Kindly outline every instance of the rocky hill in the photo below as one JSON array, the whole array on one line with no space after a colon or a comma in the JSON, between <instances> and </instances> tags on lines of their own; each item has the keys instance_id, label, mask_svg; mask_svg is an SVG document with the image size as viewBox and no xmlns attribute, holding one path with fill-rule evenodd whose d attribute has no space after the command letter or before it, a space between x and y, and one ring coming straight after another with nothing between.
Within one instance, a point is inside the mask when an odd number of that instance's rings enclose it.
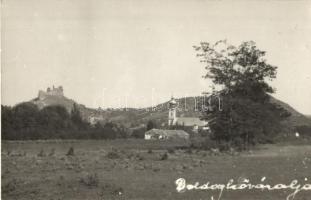
<instances>
[{"instance_id":1,"label":"rocky hill","mask_svg":"<svg viewBox=\"0 0 311 200\"><path fill-rule=\"evenodd\" d=\"M59 88L54 88L54 85L53 88L49 88L45 91L40 90L37 97L29 101L35 104L41 109L47 106L58 105L65 107L68 112L70 113L75 103L78 107L81 113L84 120L89 120L89 116L93 115L94 113L98 113L98 110L90 108L88 108L82 104L80 104L71 99L70 99L65 96L64 95L62 86L57 87Z\"/></svg>"}]
</instances>

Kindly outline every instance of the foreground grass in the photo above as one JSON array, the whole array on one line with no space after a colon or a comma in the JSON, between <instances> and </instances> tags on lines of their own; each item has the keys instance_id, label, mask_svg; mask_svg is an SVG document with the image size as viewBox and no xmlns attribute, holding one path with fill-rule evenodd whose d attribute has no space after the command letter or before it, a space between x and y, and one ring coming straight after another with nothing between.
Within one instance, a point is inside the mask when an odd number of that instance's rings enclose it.
<instances>
[{"instance_id":1,"label":"foreground grass","mask_svg":"<svg viewBox=\"0 0 311 200\"><path fill-rule=\"evenodd\" d=\"M239 180L247 178L254 182L258 183L262 177L266 177L266 182L273 184L280 183L287 184L295 179L305 183L305 178L311 180L311 145L289 146L271 145L261 146L255 150L237 155L222 154L216 156L204 151L190 151L176 148L188 146L188 143L176 143L168 141L120 140L111 141L42 141L2 142L2 199L9 199L148 199L211 199L212 195L216 200L219 192L203 191L189 191L177 194L174 182L181 177L192 183L196 182L227 183L229 179ZM290 192L285 190L269 192L268 191L246 191L224 192L221 199L226 200L230 199L249 200L270 200L285 199ZM311 196L310 192L301 192L294 198L298 200L308 200ZM67 156L69 147L73 147L74 152Z\"/></svg>"}]
</instances>

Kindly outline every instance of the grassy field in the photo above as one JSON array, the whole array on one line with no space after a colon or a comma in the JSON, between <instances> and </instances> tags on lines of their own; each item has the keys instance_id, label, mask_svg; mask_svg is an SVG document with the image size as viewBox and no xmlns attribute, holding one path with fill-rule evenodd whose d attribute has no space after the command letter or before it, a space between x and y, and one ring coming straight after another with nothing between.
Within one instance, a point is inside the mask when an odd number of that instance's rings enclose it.
<instances>
[{"instance_id":1,"label":"grassy field","mask_svg":"<svg viewBox=\"0 0 311 200\"><path fill-rule=\"evenodd\" d=\"M175 182L178 178L184 178L190 183L198 182L203 183L208 182L226 184L229 179L239 180L248 179L255 183L259 183L262 177L266 177L266 183L273 184L281 183L288 184L295 179L303 183L310 183L311 177L311 145L266 145L260 146L250 152L232 155L226 154L215 155L207 151L188 150L182 147L189 145L184 142L131 140L93 141L61 141L51 140L49 141L28 141L20 142L2 141L2 199L46 199L51 200L74 199L88 199L92 200L109 199L213 199L217 199L219 191L187 191L183 193L177 193ZM276 200L280 199L284 200L292 192L288 190L269 191L253 190L245 190L241 191L224 191L221 200ZM295 196L295 200L311 200L311 191L302 191ZM66 155L72 146L74 151L73 155Z\"/></svg>"}]
</instances>

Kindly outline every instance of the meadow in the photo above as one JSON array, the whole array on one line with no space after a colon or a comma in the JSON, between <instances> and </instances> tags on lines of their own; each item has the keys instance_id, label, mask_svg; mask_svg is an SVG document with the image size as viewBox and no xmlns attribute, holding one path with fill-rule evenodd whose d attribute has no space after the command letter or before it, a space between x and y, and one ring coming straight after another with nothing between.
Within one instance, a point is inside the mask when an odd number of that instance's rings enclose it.
<instances>
[{"instance_id":1,"label":"meadow","mask_svg":"<svg viewBox=\"0 0 311 200\"><path fill-rule=\"evenodd\" d=\"M259 183L262 177L266 177L265 183L274 184L280 183L287 184L296 179L301 183L311 183L311 145L306 144L302 145L279 144L258 146L250 151L239 153L218 153L187 148L190 143L183 141L146 141L138 139L119 139L117 140L73 140L11 141L2 141L2 171L1 175L2 185L2 199L46 199L50 200L85 199L93 200L108 199L185 199L203 199L209 200L218 198L219 191L213 190L177 192L175 182L178 178L184 178L190 183L199 182L203 184L207 182L226 184L231 178L238 182L247 179L255 183ZM221 197L222 200L285 200L292 191L287 189L274 191L258 190L224 191ZM293 199L300 200L311 200L311 191L300 191Z\"/></svg>"}]
</instances>

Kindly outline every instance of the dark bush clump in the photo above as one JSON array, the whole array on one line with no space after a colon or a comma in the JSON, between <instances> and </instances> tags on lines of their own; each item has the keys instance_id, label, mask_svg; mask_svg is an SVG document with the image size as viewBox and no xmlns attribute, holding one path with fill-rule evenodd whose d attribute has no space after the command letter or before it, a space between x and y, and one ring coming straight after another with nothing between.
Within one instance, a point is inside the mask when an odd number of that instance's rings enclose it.
<instances>
[{"instance_id":1,"label":"dark bush clump","mask_svg":"<svg viewBox=\"0 0 311 200\"><path fill-rule=\"evenodd\" d=\"M55 152L55 149L53 148L52 147L51 151L48 156L54 156Z\"/></svg>"},{"instance_id":2,"label":"dark bush clump","mask_svg":"<svg viewBox=\"0 0 311 200\"><path fill-rule=\"evenodd\" d=\"M17 188L18 184L18 180L14 178L15 179L13 179L7 183L5 184L2 183L1 189L3 194L5 193L9 193L15 191Z\"/></svg>"},{"instance_id":3,"label":"dark bush clump","mask_svg":"<svg viewBox=\"0 0 311 200\"><path fill-rule=\"evenodd\" d=\"M99 180L97 175L96 173L94 174L87 174L86 177L84 177L80 178L80 183L89 187L97 187L99 184Z\"/></svg>"},{"instance_id":4,"label":"dark bush clump","mask_svg":"<svg viewBox=\"0 0 311 200\"><path fill-rule=\"evenodd\" d=\"M160 160L167 160L168 159L168 155L165 151L165 153L161 155Z\"/></svg>"},{"instance_id":5,"label":"dark bush clump","mask_svg":"<svg viewBox=\"0 0 311 200\"><path fill-rule=\"evenodd\" d=\"M107 158L112 159L119 159L120 157L120 156L116 150L113 150L107 153Z\"/></svg>"},{"instance_id":6,"label":"dark bush clump","mask_svg":"<svg viewBox=\"0 0 311 200\"><path fill-rule=\"evenodd\" d=\"M74 156L74 148L72 147L71 146L66 155L69 156Z\"/></svg>"},{"instance_id":7,"label":"dark bush clump","mask_svg":"<svg viewBox=\"0 0 311 200\"><path fill-rule=\"evenodd\" d=\"M109 196L111 195L118 196L122 195L124 194L124 190L123 188L116 185L112 183L105 183L103 187L102 187L100 192L100 196L104 198L102 199L106 199L108 195Z\"/></svg>"},{"instance_id":8,"label":"dark bush clump","mask_svg":"<svg viewBox=\"0 0 311 200\"><path fill-rule=\"evenodd\" d=\"M192 148L189 148L185 150L185 153L192 154L193 152L192 153Z\"/></svg>"},{"instance_id":9,"label":"dark bush clump","mask_svg":"<svg viewBox=\"0 0 311 200\"><path fill-rule=\"evenodd\" d=\"M175 153L175 149L173 148L168 148L167 152L168 150L168 153L173 154Z\"/></svg>"},{"instance_id":10,"label":"dark bush clump","mask_svg":"<svg viewBox=\"0 0 311 200\"><path fill-rule=\"evenodd\" d=\"M43 149L42 148L40 152L39 152L37 156L40 157L44 157L45 155L45 153Z\"/></svg>"}]
</instances>

